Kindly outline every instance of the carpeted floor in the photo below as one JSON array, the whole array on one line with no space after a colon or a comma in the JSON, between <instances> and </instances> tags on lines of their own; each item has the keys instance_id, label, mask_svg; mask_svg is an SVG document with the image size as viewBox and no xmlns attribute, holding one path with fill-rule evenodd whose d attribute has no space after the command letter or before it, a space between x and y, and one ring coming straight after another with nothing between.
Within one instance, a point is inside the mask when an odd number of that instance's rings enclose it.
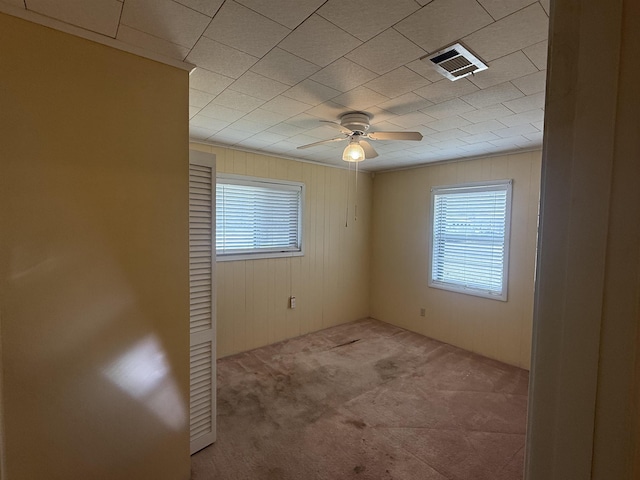
<instances>
[{"instance_id":1,"label":"carpeted floor","mask_svg":"<svg viewBox=\"0 0 640 480\"><path fill-rule=\"evenodd\" d=\"M316 480L366 479L377 480L522 480L528 376L526 371L491 360L375 320L361 320L223 359L218 362L218 442L192 456L192 480L209 480Z\"/></svg>"}]
</instances>

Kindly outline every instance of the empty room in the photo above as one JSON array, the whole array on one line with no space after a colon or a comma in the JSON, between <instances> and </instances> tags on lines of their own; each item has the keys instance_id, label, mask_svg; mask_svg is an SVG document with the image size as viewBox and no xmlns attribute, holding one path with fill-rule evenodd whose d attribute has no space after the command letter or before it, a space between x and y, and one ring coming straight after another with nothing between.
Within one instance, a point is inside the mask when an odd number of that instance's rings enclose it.
<instances>
[{"instance_id":1,"label":"empty room","mask_svg":"<svg viewBox=\"0 0 640 480\"><path fill-rule=\"evenodd\" d=\"M0 443L0 479L9 480L87 478L117 480L239 479L620 480L640 478L640 321L640 214L637 65L639 6L628 0L375 0L344 3L337 0L98 0L94 1L0 0Z\"/></svg>"}]
</instances>

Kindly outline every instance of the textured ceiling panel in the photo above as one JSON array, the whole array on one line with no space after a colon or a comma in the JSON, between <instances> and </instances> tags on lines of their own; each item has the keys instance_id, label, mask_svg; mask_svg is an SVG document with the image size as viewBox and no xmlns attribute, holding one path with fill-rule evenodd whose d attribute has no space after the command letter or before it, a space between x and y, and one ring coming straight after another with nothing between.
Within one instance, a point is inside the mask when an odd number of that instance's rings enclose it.
<instances>
[{"instance_id":1,"label":"textured ceiling panel","mask_svg":"<svg viewBox=\"0 0 640 480\"><path fill-rule=\"evenodd\" d=\"M238 2L251 9L262 14L283 25L291 29L294 29L322 5L327 0L280 0L276 1L270 0L238 0Z\"/></svg>"},{"instance_id":2,"label":"textured ceiling panel","mask_svg":"<svg viewBox=\"0 0 640 480\"><path fill-rule=\"evenodd\" d=\"M117 0L93 0L89 9L82 0L70 0L62 2L55 0L29 0L28 7L30 10L61 21L81 27L87 30L105 35L111 37L115 37L116 35L123 4ZM24 2L9 2L20 7L24 7Z\"/></svg>"},{"instance_id":3,"label":"textured ceiling panel","mask_svg":"<svg viewBox=\"0 0 640 480\"><path fill-rule=\"evenodd\" d=\"M548 17L538 2L502 19L464 38L463 42L485 61L491 61L546 40L548 35Z\"/></svg>"},{"instance_id":4,"label":"textured ceiling panel","mask_svg":"<svg viewBox=\"0 0 640 480\"><path fill-rule=\"evenodd\" d=\"M435 0L398 24L394 27L408 38L429 52L437 51L478 30L491 24L494 20L476 0Z\"/></svg>"},{"instance_id":5,"label":"textured ceiling panel","mask_svg":"<svg viewBox=\"0 0 640 480\"><path fill-rule=\"evenodd\" d=\"M288 85L293 86L311 75L321 68L299 57L279 48L274 48L259 61L252 69L254 72Z\"/></svg>"},{"instance_id":6,"label":"textured ceiling panel","mask_svg":"<svg viewBox=\"0 0 640 480\"><path fill-rule=\"evenodd\" d=\"M370 40L350 53L345 56L352 61L378 74L384 74L390 71L425 55L426 52L395 30L391 28Z\"/></svg>"},{"instance_id":7,"label":"textured ceiling panel","mask_svg":"<svg viewBox=\"0 0 640 480\"><path fill-rule=\"evenodd\" d=\"M118 29L116 38L124 43L133 44L147 51L157 53L161 55L179 60L183 60L188 55L190 48L172 42L135 29L121 23Z\"/></svg>"},{"instance_id":8,"label":"textured ceiling panel","mask_svg":"<svg viewBox=\"0 0 640 480\"><path fill-rule=\"evenodd\" d=\"M342 92L345 92L357 87L377 77L375 73L345 58L340 58L311 77L313 80Z\"/></svg>"},{"instance_id":9,"label":"textured ceiling panel","mask_svg":"<svg viewBox=\"0 0 640 480\"><path fill-rule=\"evenodd\" d=\"M254 96L264 100L270 100L288 90L288 85L268 78L248 70L240 77L231 84L230 89L239 92ZM191 78L191 83L193 86L193 78Z\"/></svg>"},{"instance_id":10,"label":"textured ceiling panel","mask_svg":"<svg viewBox=\"0 0 640 480\"><path fill-rule=\"evenodd\" d=\"M198 40L211 20L210 17L171 0L127 0L123 5L120 23L135 29L166 40L176 44L191 48ZM56 2L58 5L67 3L65 0ZM88 10L94 9L92 4Z\"/></svg>"},{"instance_id":11,"label":"textured ceiling panel","mask_svg":"<svg viewBox=\"0 0 640 480\"><path fill-rule=\"evenodd\" d=\"M290 33L289 29L231 0L226 0L203 34L209 38L254 56L261 57L268 52Z\"/></svg>"},{"instance_id":12,"label":"textured ceiling panel","mask_svg":"<svg viewBox=\"0 0 640 480\"><path fill-rule=\"evenodd\" d=\"M318 15L313 15L304 22L281 43L280 47L323 68L363 43L348 33L334 25ZM318 38L322 38L324 41L318 42Z\"/></svg>"},{"instance_id":13,"label":"textured ceiling panel","mask_svg":"<svg viewBox=\"0 0 640 480\"><path fill-rule=\"evenodd\" d=\"M481 108L515 99L523 96L523 93L510 82L506 82L481 90L477 91L471 94L465 95L461 97L464 101L476 108Z\"/></svg>"},{"instance_id":14,"label":"textured ceiling panel","mask_svg":"<svg viewBox=\"0 0 640 480\"><path fill-rule=\"evenodd\" d=\"M176 2L186 6L194 10L204 14L210 17L213 17L224 2L224 0L175 0Z\"/></svg>"},{"instance_id":15,"label":"textured ceiling panel","mask_svg":"<svg viewBox=\"0 0 640 480\"><path fill-rule=\"evenodd\" d=\"M538 70L522 51L518 51L489 63L489 69L477 75L470 77L470 81L480 88L483 89L505 82L513 80L525 75L536 72Z\"/></svg>"},{"instance_id":16,"label":"textured ceiling panel","mask_svg":"<svg viewBox=\"0 0 640 480\"><path fill-rule=\"evenodd\" d=\"M319 120L338 121L343 114L355 110L364 111L371 117L372 131L420 131L424 137L421 142L395 141L373 141L380 155L360 166L373 171L459 158L541 148L547 52L549 0L353 0L347 4L341 0L120 0L27 0L26 15L44 15L124 43L160 58L183 60L197 65L190 77L189 108L190 136L195 140L299 158L334 165L341 165L342 142L301 150L296 147L336 136L339 132ZM458 41L463 43L489 65L489 69L453 82L445 79L422 57ZM21 0L0 0L5 9L26 6Z\"/></svg>"},{"instance_id":17,"label":"textured ceiling panel","mask_svg":"<svg viewBox=\"0 0 640 480\"><path fill-rule=\"evenodd\" d=\"M391 3L387 0L351 0L348 5L348 10L346 10L344 0L329 0L317 11L320 15L361 40L366 41L387 29L419 9L420 5L412 0L395 0Z\"/></svg>"},{"instance_id":18,"label":"textured ceiling panel","mask_svg":"<svg viewBox=\"0 0 640 480\"><path fill-rule=\"evenodd\" d=\"M198 41L187 57L188 61L194 63L200 67L231 78L238 78L257 62L258 58L203 36Z\"/></svg>"},{"instance_id":19,"label":"textured ceiling panel","mask_svg":"<svg viewBox=\"0 0 640 480\"><path fill-rule=\"evenodd\" d=\"M502 0L479 0L479 2L496 21L519 10L535 2L535 0L511 0L506 2Z\"/></svg>"}]
</instances>

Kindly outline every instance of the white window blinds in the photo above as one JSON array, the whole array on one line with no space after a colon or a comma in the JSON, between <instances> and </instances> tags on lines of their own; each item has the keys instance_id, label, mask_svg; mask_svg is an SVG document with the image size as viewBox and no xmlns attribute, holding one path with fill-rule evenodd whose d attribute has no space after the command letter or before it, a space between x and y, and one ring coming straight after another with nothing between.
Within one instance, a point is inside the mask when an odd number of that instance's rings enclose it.
<instances>
[{"instance_id":1,"label":"white window blinds","mask_svg":"<svg viewBox=\"0 0 640 480\"><path fill-rule=\"evenodd\" d=\"M511 180L479 184L470 184L457 186L435 187L431 191L432 205L431 272L429 286L505 300L507 295L508 251L509 239L511 193Z\"/></svg>"},{"instance_id":2,"label":"white window blinds","mask_svg":"<svg viewBox=\"0 0 640 480\"><path fill-rule=\"evenodd\" d=\"M235 176L221 176L217 177L216 202L216 252L219 259L231 259L261 256L280 256L301 254L302 248L301 221L303 190L303 185L299 183Z\"/></svg>"}]
</instances>

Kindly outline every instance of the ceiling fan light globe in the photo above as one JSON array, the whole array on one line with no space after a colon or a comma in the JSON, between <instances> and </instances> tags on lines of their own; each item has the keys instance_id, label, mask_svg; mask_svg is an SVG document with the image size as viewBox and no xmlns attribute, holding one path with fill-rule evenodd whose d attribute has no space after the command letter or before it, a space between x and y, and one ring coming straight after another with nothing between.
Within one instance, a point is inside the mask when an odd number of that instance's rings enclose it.
<instances>
[{"instance_id":1,"label":"ceiling fan light globe","mask_svg":"<svg viewBox=\"0 0 640 480\"><path fill-rule=\"evenodd\" d=\"M348 144L343 153L342 160L349 162L359 162L365 160L365 154L363 149L357 142Z\"/></svg>"}]
</instances>

